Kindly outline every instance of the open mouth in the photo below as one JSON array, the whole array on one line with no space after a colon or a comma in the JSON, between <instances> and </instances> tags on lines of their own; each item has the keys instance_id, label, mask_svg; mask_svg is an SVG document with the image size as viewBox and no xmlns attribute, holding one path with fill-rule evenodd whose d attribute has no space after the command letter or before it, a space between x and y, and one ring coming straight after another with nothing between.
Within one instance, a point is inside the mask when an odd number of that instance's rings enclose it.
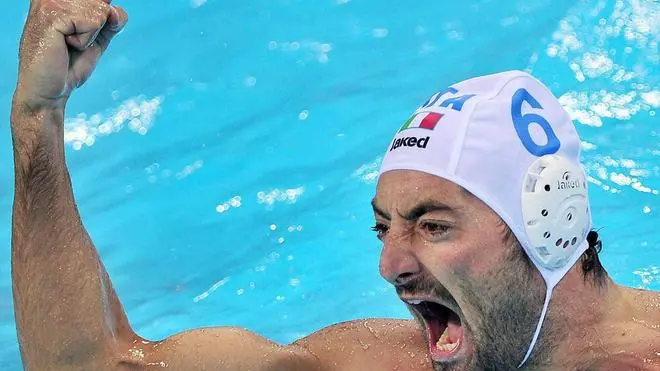
<instances>
[{"instance_id":1,"label":"open mouth","mask_svg":"<svg viewBox=\"0 0 660 371\"><path fill-rule=\"evenodd\" d=\"M429 351L433 360L439 362L446 362L451 361L458 356L464 342L464 330L459 315L451 309L446 306L435 302L422 300L404 300L418 315L423 321L426 327Z\"/></svg>"}]
</instances>

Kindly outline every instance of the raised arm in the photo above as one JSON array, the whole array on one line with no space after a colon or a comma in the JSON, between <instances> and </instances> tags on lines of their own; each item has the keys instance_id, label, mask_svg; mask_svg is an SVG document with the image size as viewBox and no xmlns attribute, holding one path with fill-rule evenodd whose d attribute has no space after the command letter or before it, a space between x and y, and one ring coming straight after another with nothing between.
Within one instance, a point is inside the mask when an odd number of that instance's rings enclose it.
<instances>
[{"instance_id":1,"label":"raised arm","mask_svg":"<svg viewBox=\"0 0 660 371\"><path fill-rule=\"evenodd\" d=\"M74 199L64 156L63 123L65 105L70 92L86 80L109 41L126 23L126 12L97 0L92 6L74 8L71 1L44 1L32 1L29 15L21 42L19 76L12 107L11 126L14 148L15 182L12 240L12 271L14 302L20 349L26 370L73 370L82 365L102 370L103 363L114 362L110 359L123 340L128 342L132 335L127 320L105 270L81 221ZM95 32L103 27L97 38Z\"/></svg>"},{"instance_id":2,"label":"raised arm","mask_svg":"<svg viewBox=\"0 0 660 371\"><path fill-rule=\"evenodd\" d=\"M69 95L86 81L113 37L124 27L128 17L121 8L110 5L108 0L33 0L21 42L19 79L14 96L11 119L15 166L15 190L12 239L12 274L16 319L20 349L25 371L128 370L159 370L165 367L172 371L213 370L293 370L316 371L316 359L305 351L282 347L244 330L228 328L194 330L157 342L144 341L132 331L106 271L82 222L74 198L65 158L63 135L64 112Z\"/></svg>"},{"instance_id":3,"label":"raised arm","mask_svg":"<svg viewBox=\"0 0 660 371\"><path fill-rule=\"evenodd\" d=\"M19 79L13 102L11 120L15 166L15 190L12 239L12 275L17 329L24 370L29 371L153 371L165 369L175 371L343 371L399 369L412 371L430 369L424 358L423 344L409 323L387 321L345 323L323 330L288 346L279 345L243 329L224 327L191 330L160 341L146 341L133 332L105 269L82 222L75 202L65 158L63 131L64 112L69 95L86 81L113 37L124 27L128 17L122 9L109 4L109 0L33 0L21 42Z\"/></svg>"}]
</instances>

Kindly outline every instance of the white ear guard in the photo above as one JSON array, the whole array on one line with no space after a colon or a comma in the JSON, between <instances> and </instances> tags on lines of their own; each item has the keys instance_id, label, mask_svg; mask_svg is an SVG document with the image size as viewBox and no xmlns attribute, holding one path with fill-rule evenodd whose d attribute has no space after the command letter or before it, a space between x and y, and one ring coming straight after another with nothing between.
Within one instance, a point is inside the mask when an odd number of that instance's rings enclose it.
<instances>
[{"instance_id":1,"label":"white ear guard","mask_svg":"<svg viewBox=\"0 0 660 371\"><path fill-rule=\"evenodd\" d=\"M527 352L519 367L527 361L538 339L548 308L553 289L587 247L585 240L591 224L586 183L586 175L579 165L558 154L540 156L529 168L524 178L522 190L522 215L528 243L526 251L539 270L546 283L546 295L540 319Z\"/></svg>"},{"instance_id":2,"label":"white ear guard","mask_svg":"<svg viewBox=\"0 0 660 371\"><path fill-rule=\"evenodd\" d=\"M525 228L529 241L530 247L528 252L544 267L548 269L557 269L566 265L575 252L585 240L590 222L588 206L588 198L585 175L581 167L558 155L546 155L538 159L531 165L523 183L522 198L522 207Z\"/></svg>"}]
</instances>

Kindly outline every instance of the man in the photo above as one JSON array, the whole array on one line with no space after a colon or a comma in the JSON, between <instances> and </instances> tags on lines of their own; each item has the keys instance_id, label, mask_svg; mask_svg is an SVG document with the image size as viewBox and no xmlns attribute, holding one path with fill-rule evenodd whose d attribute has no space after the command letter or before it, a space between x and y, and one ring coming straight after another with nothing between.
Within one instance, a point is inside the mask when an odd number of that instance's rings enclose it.
<instances>
[{"instance_id":1,"label":"man","mask_svg":"<svg viewBox=\"0 0 660 371\"><path fill-rule=\"evenodd\" d=\"M14 97L11 120L15 160L15 192L12 244L13 285L20 347L25 370L298 370L302 371L429 370L660 370L660 294L620 287L609 278L596 257L601 244L592 228L584 174L579 164L579 140L570 119L545 87L526 73L513 71L466 80L431 96L401 128L387 150L373 205L376 221L374 229L384 244L379 268L415 317L415 321L372 319L334 325L284 347L241 329L224 327L192 330L161 341L146 341L132 331L114 289L77 212L64 156L63 121L66 104L71 92L87 80L107 46L127 22L127 14L108 0L32 0L21 44L19 79Z\"/></svg>"}]
</instances>

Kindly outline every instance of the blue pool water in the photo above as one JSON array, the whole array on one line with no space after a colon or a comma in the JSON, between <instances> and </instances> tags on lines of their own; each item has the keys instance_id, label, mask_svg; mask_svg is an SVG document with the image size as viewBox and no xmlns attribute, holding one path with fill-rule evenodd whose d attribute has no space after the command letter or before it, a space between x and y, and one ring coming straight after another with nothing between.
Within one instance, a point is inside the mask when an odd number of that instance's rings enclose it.
<instances>
[{"instance_id":1,"label":"blue pool water","mask_svg":"<svg viewBox=\"0 0 660 371\"><path fill-rule=\"evenodd\" d=\"M602 228L604 266L619 284L660 290L660 235L657 231L660 212L660 56L658 52L660 3L649 0L573 0L436 2L432 1L286 0L244 2L236 0L121 1L131 16L130 26L114 43L91 81L70 101L66 126L68 157L79 207L135 328L146 338L160 338L195 326L240 325L280 342L288 342L335 322L365 317L408 317L392 290L378 275L379 242L372 236L370 205L380 156L397 127L430 94L467 77L510 69L527 69L546 82L571 112L582 136L596 226ZM13 181L9 129L3 124L0 137L0 370L21 370L12 311L10 273L10 224ZM0 117L8 118L15 77L17 43L27 7L26 1L3 4L0 70Z\"/></svg>"}]
</instances>

